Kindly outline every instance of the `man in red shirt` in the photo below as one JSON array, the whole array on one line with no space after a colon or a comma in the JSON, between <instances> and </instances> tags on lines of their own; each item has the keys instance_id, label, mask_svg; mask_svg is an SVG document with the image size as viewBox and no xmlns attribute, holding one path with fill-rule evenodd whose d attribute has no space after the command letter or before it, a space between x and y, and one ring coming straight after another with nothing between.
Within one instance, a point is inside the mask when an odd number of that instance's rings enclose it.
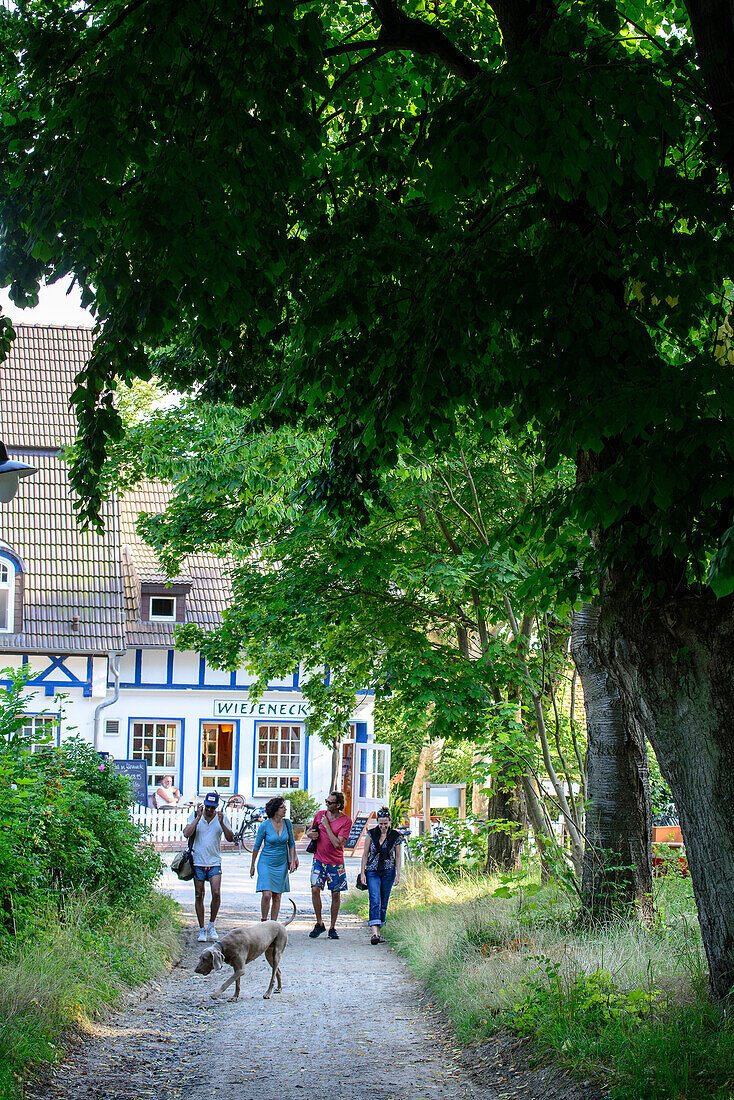
<instances>
[{"instance_id":1,"label":"man in red shirt","mask_svg":"<svg viewBox=\"0 0 734 1100\"><path fill-rule=\"evenodd\" d=\"M309 934L310 938L316 938L327 930L322 922L322 910L321 891L327 887L331 893L331 921L327 938L335 940L339 939L335 926L340 906L340 894L348 889L344 861L343 848L350 834L352 823L351 818L343 812L344 798L342 792L334 791L326 799L326 810L317 812L311 828L306 835L317 842L311 873L312 898L316 921L314 928Z\"/></svg>"}]
</instances>

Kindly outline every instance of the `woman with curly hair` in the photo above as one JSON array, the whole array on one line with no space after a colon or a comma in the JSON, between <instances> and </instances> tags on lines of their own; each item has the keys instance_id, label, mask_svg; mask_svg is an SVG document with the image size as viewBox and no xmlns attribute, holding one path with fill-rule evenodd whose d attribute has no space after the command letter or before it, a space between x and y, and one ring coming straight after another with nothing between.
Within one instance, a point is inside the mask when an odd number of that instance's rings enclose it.
<instances>
[{"instance_id":1,"label":"woman with curly hair","mask_svg":"<svg viewBox=\"0 0 734 1100\"><path fill-rule=\"evenodd\" d=\"M256 862L258 871L256 891L261 893L261 920L276 920L279 913L282 893L289 893L290 887L288 871L295 872L298 864L292 827L286 816L286 803L282 797L273 797L265 805L266 818L260 825L255 839L249 876L254 877ZM262 849L259 860L258 855Z\"/></svg>"}]
</instances>

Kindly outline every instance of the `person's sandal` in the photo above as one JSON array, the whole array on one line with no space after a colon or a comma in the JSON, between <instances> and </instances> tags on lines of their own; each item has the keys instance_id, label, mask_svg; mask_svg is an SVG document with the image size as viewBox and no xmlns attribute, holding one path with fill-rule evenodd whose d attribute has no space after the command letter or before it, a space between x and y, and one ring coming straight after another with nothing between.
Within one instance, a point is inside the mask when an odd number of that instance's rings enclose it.
<instances>
[{"instance_id":1,"label":"person's sandal","mask_svg":"<svg viewBox=\"0 0 734 1100\"><path fill-rule=\"evenodd\" d=\"M379 935L375 934L373 934L370 941L372 945L376 945L380 943L381 942L380 937Z\"/></svg>"}]
</instances>

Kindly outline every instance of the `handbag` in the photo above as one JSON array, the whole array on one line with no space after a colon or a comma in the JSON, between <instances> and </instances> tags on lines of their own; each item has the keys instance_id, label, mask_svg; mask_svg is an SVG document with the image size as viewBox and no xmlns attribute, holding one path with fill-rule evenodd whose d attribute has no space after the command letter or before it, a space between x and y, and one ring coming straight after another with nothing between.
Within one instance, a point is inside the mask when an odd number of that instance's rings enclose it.
<instances>
[{"instance_id":1,"label":"handbag","mask_svg":"<svg viewBox=\"0 0 734 1100\"><path fill-rule=\"evenodd\" d=\"M287 818L285 822L288 835L288 848L295 848L295 840L291 825ZM297 870L299 866L299 861L296 853L295 860L295 866L294 870ZM288 863L287 868L288 870Z\"/></svg>"},{"instance_id":2,"label":"handbag","mask_svg":"<svg viewBox=\"0 0 734 1100\"><path fill-rule=\"evenodd\" d=\"M307 846L305 850L308 853L315 853L318 841L317 839L312 839ZM316 823L313 827L318 831L319 827Z\"/></svg>"},{"instance_id":3,"label":"handbag","mask_svg":"<svg viewBox=\"0 0 734 1100\"><path fill-rule=\"evenodd\" d=\"M362 890L367 890L368 888L366 881L363 879L361 871L357 876L355 881L355 885L357 889Z\"/></svg>"},{"instance_id":4,"label":"handbag","mask_svg":"<svg viewBox=\"0 0 734 1100\"><path fill-rule=\"evenodd\" d=\"M181 881L190 881L194 875L193 852L193 846L195 834L195 830L189 838L187 848L181 851L174 856L171 865L171 869Z\"/></svg>"}]
</instances>

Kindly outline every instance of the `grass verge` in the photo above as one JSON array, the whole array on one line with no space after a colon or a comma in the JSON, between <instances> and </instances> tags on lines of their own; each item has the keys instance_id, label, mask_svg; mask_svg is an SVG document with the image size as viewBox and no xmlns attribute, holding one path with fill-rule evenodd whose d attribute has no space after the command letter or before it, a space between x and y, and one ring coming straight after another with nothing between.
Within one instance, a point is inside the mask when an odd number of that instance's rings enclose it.
<instances>
[{"instance_id":1,"label":"grass verge","mask_svg":"<svg viewBox=\"0 0 734 1100\"><path fill-rule=\"evenodd\" d=\"M552 888L533 893L515 882L511 897L492 897L499 881L467 877L452 882L421 867L409 869L391 900L385 935L444 1009L460 1041L478 1044L503 1027L532 1037L539 1057L585 1076L592 1075L615 1100L732 1100L734 1096L734 1027L708 999L705 961L689 881L668 875L657 884L657 920L651 928L632 922L594 930L581 930L566 896ZM366 916L366 901L361 897L351 899L352 909Z\"/></svg>"},{"instance_id":2,"label":"grass verge","mask_svg":"<svg viewBox=\"0 0 734 1100\"><path fill-rule=\"evenodd\" d=\"M22 1094L22 1084L29 1073L56 1061L63 1053L63 1043L71 1030L88 1027L92 1020L117 1003L123 991L146 982L162 971L179 952L180 926L174 901L153 891L144 905L135 912L122 917L118 913L102 921L95 898L76 898L62 916L50 911L38 925L44 931L17 947L7 940L3 945L5 957L0 962L0 1100L14 1100Z\"/></svg>"}]
</instances>

